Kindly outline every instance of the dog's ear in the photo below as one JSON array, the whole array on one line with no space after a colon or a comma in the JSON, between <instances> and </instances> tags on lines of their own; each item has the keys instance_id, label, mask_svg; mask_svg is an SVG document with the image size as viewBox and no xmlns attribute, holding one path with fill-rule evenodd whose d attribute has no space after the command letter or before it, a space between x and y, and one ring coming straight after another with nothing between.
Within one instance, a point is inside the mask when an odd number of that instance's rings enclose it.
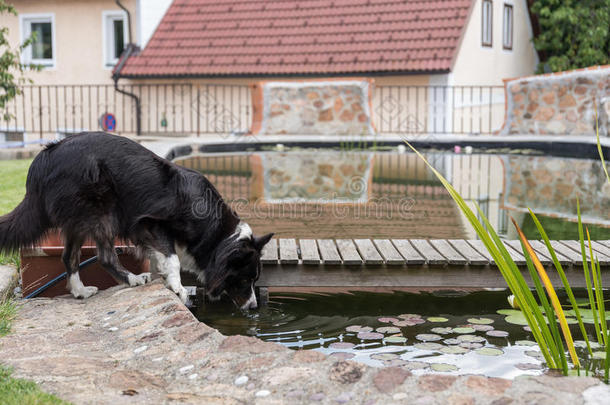
<instances>
[{"instance_id":1,"label":"dog's ear","mask_svg":"<svg viewBox=\"0 0 610 405\"><path fill-rule=\"evenodd\" d=\"M274 233L269 233L269 234L259 237L254 237L253 242L255 248L260 251L270 240L274 235Z\"/></svg>"}]
</instances>

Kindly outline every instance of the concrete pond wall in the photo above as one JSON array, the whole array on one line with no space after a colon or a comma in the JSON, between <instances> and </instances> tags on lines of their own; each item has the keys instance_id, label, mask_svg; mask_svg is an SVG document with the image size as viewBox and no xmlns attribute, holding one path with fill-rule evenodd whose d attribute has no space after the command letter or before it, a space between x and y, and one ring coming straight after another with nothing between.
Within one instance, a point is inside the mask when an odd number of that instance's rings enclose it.
<instances>
[{"instance_id":1,"label":"concrete pond wall","mask_svg":"<svg viewBox=\"0 0 610 405\"><path fill-rule=\"evenodd\" d=\"M504 126L500 131L501 135L524 134L547 135L595 135L595 114L596 106L600 124L600 136L610 136L610 65L593 67L585 69L505 80L506 100L506 117Z\"/></svg>"}]
</instances>

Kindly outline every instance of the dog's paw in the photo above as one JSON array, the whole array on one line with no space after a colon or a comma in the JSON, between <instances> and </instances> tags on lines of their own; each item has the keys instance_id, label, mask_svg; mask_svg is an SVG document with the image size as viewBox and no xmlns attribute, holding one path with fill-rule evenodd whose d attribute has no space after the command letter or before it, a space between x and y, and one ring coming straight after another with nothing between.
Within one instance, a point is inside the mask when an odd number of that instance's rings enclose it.
<instances>
[{"instance_id":1,"label":"dog's paw","mask_svg":"<svg viewBox=\"0 0 610 405\"><path fill-rule=\"evenodd\" d=\"M90 297L94 295L98 292L98 288L94 286L82 286L84 287L77 289L79 290L73 290L71 291L74 297L76 298L85 299Z\"/></svg>"},{"instance_id":2,"label":"dog's paw","mask_svg":"<svg viewBox=\"0 0 610 405\"><path fill-rule=\"evenodd\" d=\"M151 281L151 273L144 273L137 275L135 275L130 273L128 277L128 282L130 286L138 286L143 285Z\"/></svg>"},{"instance_id":3,"label":"dog's paw","mask_svg":"<svg viewBox=\"0 0 610 405\"><path fill-rule=\"evenodd\" d=\"M188 300L189 296L187 289L180 285L175 286L169 285L168 284L168 288L172 291L177 294L183 303L186 304Z\"/></svg>"}]
</instances>

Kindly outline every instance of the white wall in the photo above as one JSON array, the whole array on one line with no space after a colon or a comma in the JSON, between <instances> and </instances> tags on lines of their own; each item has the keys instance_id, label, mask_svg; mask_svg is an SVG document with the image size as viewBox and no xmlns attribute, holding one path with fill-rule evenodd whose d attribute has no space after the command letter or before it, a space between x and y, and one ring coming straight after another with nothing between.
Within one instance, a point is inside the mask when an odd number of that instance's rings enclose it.
<instances>
[{"instance_id":1,"label":"white wall","mask_svg":"<svg viewBox=\"0 0 610 405\"><path fill-rule=\"evenodd\" d=\"M137 26L137 37L136 35L137 44L143 49L152 36L165 13L171 4L173 0L138 0L136 16L137 22L135 25Z\"/></svg>"}]
</instances>

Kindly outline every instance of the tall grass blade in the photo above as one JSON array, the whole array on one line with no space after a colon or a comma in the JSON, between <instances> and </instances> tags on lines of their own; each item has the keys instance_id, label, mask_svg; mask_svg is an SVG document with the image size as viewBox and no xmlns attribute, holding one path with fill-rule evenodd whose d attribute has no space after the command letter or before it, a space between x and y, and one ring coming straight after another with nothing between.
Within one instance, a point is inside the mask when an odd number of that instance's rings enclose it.
<instances>
[{"instance_id":1,"label":"tall grass blade","mask_svg":"<svg viewBox=\"0 0 610 405\"><path fill-rule=\"evenodd\" d=\"M565 314L552 284L544 268L538 258L536 254L523 233L513 218L513 223L516 228L520 238L532 260L535 267L551 301L560 324L572 362L576 367L580 368L580 363L576 353L575 347L569 327L566 320Z\"/></svg>"},{"instance_id":2,"label":"tall grass blade","mask_svg":"<svg viewBox=\"0 0 610 405\"><path fill-rule=\"evenodd\" d=\"M593 318L596 329L596 332L600 330L598 341L600 344L604 344L605 337L605 319L599 317L599 329L598 326L598 309L601 313L600 305L603 305L603 296L600 296L600 293L603 294L601 287L601 282L597 276L597 265L596 267L597 260L593 252L589 233L588 228L585 228L589 247L591 262L591 273L593 280L593 286L595 289L594 294L595 294L597 309L592 311Z\"/></svg>"},{"instance_id":3,"label":"tall grass blade","mask_svg":"<svg viewBox=\"0 0 610 405\"><path fill-rule=\"evenodd\" d=\"M596 102L594 106L595 112L596 131L597 143L598 153L599 153L602 164L602 166L607 178L607 180L610 184L610 176L607 169L604 158L599 133L599 124L597 110L597 105Z\"/></svg>"},{"instance_id":4,"label":"tall grass blade","mask_svg":"<svg viewBox=\"0 0 610 405\"><path fill-rule=\"evenodd\" d=\"M590 355L592 355L592 351L584 323L577 303L562 266L557 257L555 252L550 243L550 241L546 232L539 221L537 217L532 210L529 210L530 214L552 257L553 262L563 284L575 314L582 335L586 343L587 349Z\"/></svg>"}]
</instances>

